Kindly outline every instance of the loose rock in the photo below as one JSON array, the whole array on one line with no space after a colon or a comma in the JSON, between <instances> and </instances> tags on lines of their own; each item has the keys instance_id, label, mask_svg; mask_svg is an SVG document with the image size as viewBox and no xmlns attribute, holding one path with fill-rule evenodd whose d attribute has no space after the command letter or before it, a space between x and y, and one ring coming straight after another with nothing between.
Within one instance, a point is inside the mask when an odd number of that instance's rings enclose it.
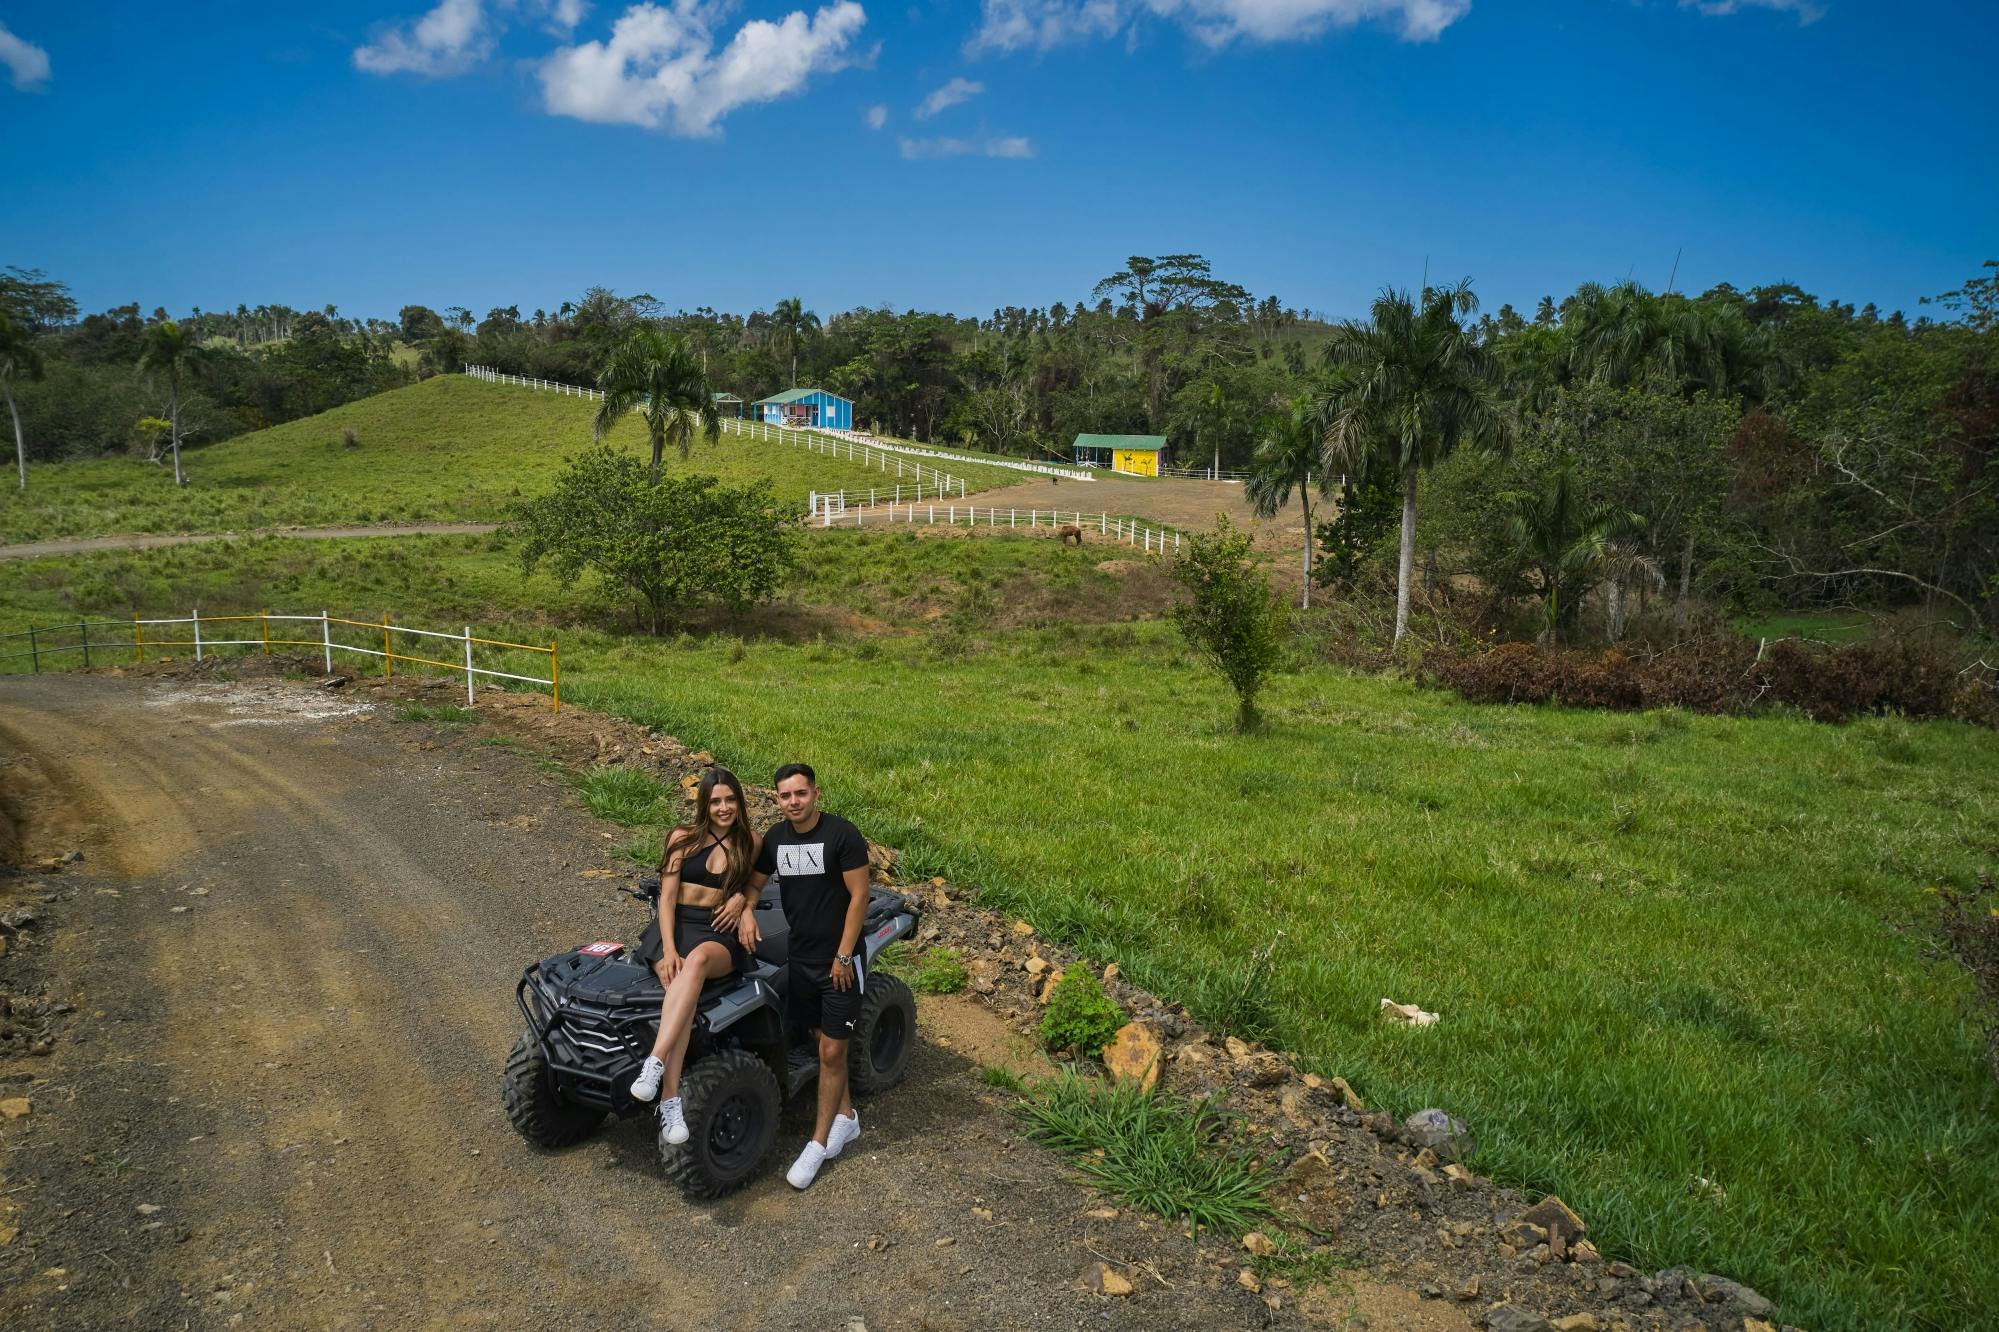
<instances>
[{"instance_id":1,"label":"loose rock","mask_svg":"<svg viewBox=\"0 0 1999 1332\"><path fill-rule=\"evenodd\" d=\"M1404 1138L1412 1148L1431 1148L1443 1162L1459 1162L1475 1152L1476 1145L1468 1127L1463 1121L1438 1108L1427 1108L1411 1115L1402 1126Z\"/></svg>"},{"instance_id":2,"label":"loose rock","mask_svg":"<svg viewBox=\"0 0 1999 1332\"><path fill-rule=\"evenodd\" d=\"M1776 1312L1774 1303L1753 1289L1727 1278L1705 1273L1700 1275L1699 1282L1710 1300L1730 1303L1741 1309L1747 1316L1766 1319Z\"/></svg>"},{"instance_id":3,"label":"loose rock","mask_svg":"<svg viewBox=\"0 0 1999 1332\"><path fill-rule=\"evenodd\" d=\"M1151 1091L1158 1082L1163 1060L1163 1044L1157 1032L1147 1022L1137 1021L1126 1024L1102 1053L1104 1066L1115 1082L1135 1084L1141 1091Z\"/></svg>"},{"instance_id":4,"label":"loose rock","mask_svg":"<svg viewBox=\"0 0 1999 1332\"><path fill-rule=\"evenodd\" d=\"M1487 1332L1553 1332L1553 1325L1539 1314L1507 1304L1496 1304L1488 1311L1486 1319Z\"/></svg>"},{"instance_id":5,"label":"loose rock","mask_svg":"<svg viewBox=\"0 0 1999 1332\"><path fill-rule=\"evenodd\" d=\"M1134 1288L1131 1282L1102 1261L1092 1265L1085 1277L1085 1286L1094 1293L1109 1297L1128 1297L1133 1294Z\"/></svg>"},{"instance_id":6,"label":"loose rock","mask_svg":"<svg viewBox=\"0 0 1999 1332\"><path fill-rule=\"evenodd\" d=\"M1522 1219L1541 1227L1551 1238L1558 1237L1566 1244L1571 1244L1582 1237L1587 1228L1584 1222L1557 1196L1549 1195L1523 1213Z\"/></svg>"}]
</instances>

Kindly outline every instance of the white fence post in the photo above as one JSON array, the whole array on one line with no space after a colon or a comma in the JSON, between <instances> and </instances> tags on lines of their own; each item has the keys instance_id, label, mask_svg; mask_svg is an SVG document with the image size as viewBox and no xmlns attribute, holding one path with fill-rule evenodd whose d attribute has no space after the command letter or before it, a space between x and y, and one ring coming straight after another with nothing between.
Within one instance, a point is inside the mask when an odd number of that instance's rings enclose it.
<instances>
[{"instance_id":1,"label":"white fence post","mask_svg":"<svg viewBox=\"0 0 1999 1332\"><path fill-rule=\"evenodd\" d=\"M1107 515L1100 512L1100 535L1106 534L1108 528Z\"/></svg>"},{"instance_id":2,"label":"white fence post","mask_svg":"<svg viewBox=\"0 0 1999 1332\"><path fill-rule=\"evenodd\" d=\"M332 656L332 647L330 637L330 623L328 612L323 609L322 614L322 634L325 668L326 672L329 676L333 673Z\"/></svg>"},{"instance_id":3,"label":"white fence post","mask_svg":"<svg viewBox=\"0 0 1999 1332\"><path fill-rule=\"evenodd\" d=\"M473 651L469 625L464 630L464 653L468 707L474 706L475 701L473 667Z\"/></svg>"},{"instance_id":4,"label":"white fence post","mask_svg":"<svg viewBox=\"0 0 1999 1332\"><path fill-rule=\"evenodd\" d=\"M193 634L193 641L196 659L199 663L203 658L203 650L200 627L198 606L192 612Z\"/></svg>"}]
</instances>

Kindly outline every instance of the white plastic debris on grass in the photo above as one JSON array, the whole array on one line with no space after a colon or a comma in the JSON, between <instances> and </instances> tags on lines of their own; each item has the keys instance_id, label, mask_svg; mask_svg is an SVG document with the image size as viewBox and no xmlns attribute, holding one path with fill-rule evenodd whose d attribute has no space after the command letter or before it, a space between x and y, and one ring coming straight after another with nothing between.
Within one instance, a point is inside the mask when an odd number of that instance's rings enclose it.
<instances>
[{"instance_id":1,"label":"white plastic debris on grass","mask_svg":"<svg viewBox=\"0 0 1999 1332\"><path fill-rule=\"evenodd\" d=\"M1383 1017L1392 1023L1422 1027L1433 1025L1439 1021L1439 1014L1428 1012L1413 1004L1400 1004L1384 996L1380 1002L1380 1010Z\"/></svg>"}]
</instances>

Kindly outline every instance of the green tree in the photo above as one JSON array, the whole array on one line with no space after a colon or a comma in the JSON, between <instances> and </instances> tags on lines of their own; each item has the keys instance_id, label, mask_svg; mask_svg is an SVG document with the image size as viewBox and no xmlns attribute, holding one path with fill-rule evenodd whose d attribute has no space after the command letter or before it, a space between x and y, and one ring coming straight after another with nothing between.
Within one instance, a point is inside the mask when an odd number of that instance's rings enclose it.
<instances>
[{"instance_id":1,"label":"green tree","mask_svg":"<svg viewBox=\"0 0 1999 1332\"><path fill-rule=\"evenodd\" d=\"M766 480L741 488L724 487L714 476L676 477L668 482L648 475L640 460L602 446L570 459L550 494L516 505L506 530L521 541L521 566L529 575L545 563L563 586L573 585L585 571L637 598L651 632L659 633L671 619L710 605L738 613L773 596L795 561L795 529Z\"/></svg>"},{"instance_id":2,"label":"green tree","mask_svg":"<svg viewBox=\"0 0 1999 1332\"><path fill-rule=\"evenodd\" d=\"M16 381L41 380L45 371L45 362L32 330L5 308L0 308L0 394L4 394L12 423L16 446L20 489L26 490L28 482L25 438L14 392Z\"/></svg>"},{"instance_id":3,"label":"green tree","mask_svg":"<svg viewBox=\"0 0 1999 1332\"><path fill-rule=\"evenodd\" d=\"M1365 471L1368 457L1384 451L1393 457L1401 479L1403 504L1394 639L1398 644L1407 633L1415 548L1418 474L1463 445L1503 448L1508 432L1495 387L1499 374L1497 363L1464 322L1478 307L1468 279L1448 288L1425 288L1419 306L1405 290L1385 289L1372 304L1370 321L1342 323L1328 350L1328 360L1346 373L1325 394L1319 410L1327 423L1325 446L1350 471Z\"/></svg>"},{"instance_id":4,"label":"green tree","mask_svg":"<svg viewBox=\"0 0 1999 1332\"><path fill-rule=\"evenodd\" d=\"M642 410L652 447L651 478L656 485L661 479L665 445L671 441L684 459L689 453L697 428L711 444L720 437L720 424L708 380L685 338L642 326L633 328L614 348L598 383L605 394L594 421L595 437L600 443L611 428L636 407Z\"/></svg>"},{"instance_id":5,"label":"green tree","mask_svg":"<svg viewBox=\"0 0 1999 1332\"><path fill-rule=\"evenodd\" d=\"M1563 455L1549 468L1539 489L1508 495L1509 529L1519 560L1537 576L1547 635L1558 642L1565 623L1574 623L1586 593L1602 582L1611 562L1629 560L1620 540L1644 529L1641 515L1591 501L1583 494L1574 458Z\"/></svg>"},{"instance_id":6,"label":"green tree","mask_svg":"<svg viewBox=\"0 0 1999 1332\"><path fill-rule=\"evenodd\" d=\"M1313 573L1313 520L1312 497L1315 489L1323 489L1323 429L1310 396L1302 396L1294 401L1289 412L1277 419L1256 450L1245 492L1258 518L1273 519L1296 491L1301 502L1305 541L1303 564L1303 605L1309 609Z\"/></svg>"},{"instance_id":7,"label":"green tree","mask_svg":"<svg viewBox=\"0 0 1999 1332\"><path fill-rule=\"evenodd\" d=\"M800 298L792 297L778 301L770 317L768 326L774 350L780 355L788 355L791 363L790 387L797 388L797 367L799 353L821 326L817 315L804 309Z\"/></svg>"},{"instance_id":8,"label":"green tree","mask_svg":"<svg viewBox=\"0 0 1999 1332\"><path fill-rule=\"evenodd\" d=\"M139 366L165 377L169 395L169 408L167 418L171 424L170 438L176 486L185 486L185 476L181 466L182 414L184 380L202 357L202 349L188 337L180 325L172 320L163 320L150 326L145 332Z\"/></svg>"},{"instance_id":9,"label":"green tree","mask_svg":"<svg viewBox=\"0 0 1999 1332\"><path fill-rule=\"evenodd\" d=\"M1237 730L1248 733L1261 723L1256 704L1265 677L1282 661L1288 610L1251 556L1251 540L1221 516L1213 532L1194 535L1173 567L1174 576L1191 592L1190 599L1175 607L1174 617L1186 640L1222 674L1237 695Z\"/></svg>"}]
</instances>

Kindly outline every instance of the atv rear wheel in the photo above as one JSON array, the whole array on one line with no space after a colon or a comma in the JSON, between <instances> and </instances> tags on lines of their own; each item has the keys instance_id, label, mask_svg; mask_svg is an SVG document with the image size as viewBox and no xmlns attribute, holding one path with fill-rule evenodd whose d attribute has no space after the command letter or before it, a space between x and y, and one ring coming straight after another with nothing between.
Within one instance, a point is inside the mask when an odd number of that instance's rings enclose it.
<instances>
[{"instance_id":1,"label":"atv rear wheel","mask_svg":"<svg viewBox=\"0 0 1999 1332\"><path fill-rule=\"evenodd\" d=\"M719 1197L744 1185L757 1173L774 1142L782 1105L777 1081L766 1062L745 1050L731 1049L716 1052L698 1061L682 1078L680 1090L689 1139L681 1145L658 1144L663 1171L691 1200Z\"/></svg>"},{"instance_id":2,"label":"atv rear wheel","mask_svg":"<svg viewBox=\"0 0 1999 1332\"><path fill-rule=\"evenodd\" d=\"M503 1102L509 1119L522 1136L539 1147L554 1149L570 1146L591 1134L603 1120L603 1112L592 1107L563 1101L557 1095L543 1051L529 1033L522 1033L508 1059L502 1088Z\"/></svg>"},{"instance_id":3,"label":"atv rear wheel","mask_svg":"<svg viewBox=\"0 0 1999 1332\"><path fill-rule=\"evenodd\" d=\"M915 1041L916 1030L914 997L908 986L896 976L880 973L868 975L861 1013L854 1029L849 1052L850 1087L853 1092L867 1096L896 1086L905 1076Z\"/></svg>"}]
</instances>

